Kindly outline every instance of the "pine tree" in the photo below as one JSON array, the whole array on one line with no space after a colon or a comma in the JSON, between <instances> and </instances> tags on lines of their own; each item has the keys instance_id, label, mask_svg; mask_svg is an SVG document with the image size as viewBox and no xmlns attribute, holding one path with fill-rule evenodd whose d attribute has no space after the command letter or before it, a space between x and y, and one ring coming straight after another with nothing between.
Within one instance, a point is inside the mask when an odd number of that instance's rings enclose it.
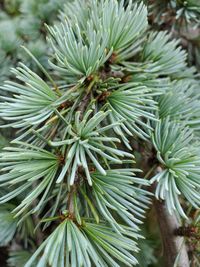
<instances>
[{"instance_id":1,"label":"pine tree","mask_svg":"<svg viewBox=\"0 0 200 267\"><path fill-rule=\"evenodd\" d=\"M184 21L198 28L199 6L191 1L163 1L162 7L157 4L161 1L143 1L91 0L74 0L66 3L59 16L60 21L44 27L47 32L48 62L43 63L30 49L30 43L21 53L29 64L19 63L12 71L13 77L1 86L0 117L6 122L1 127L11 127L15 129L16 135L0 154L1 173L0 178L0 245L5 246L12 242L8 262L9 266L26 267L105 267L136 266L146 266L156 261L149 241L143 240L145 230L142 224L146 216L146 210L153 205L157 212L157 217L164 242L169 242L169 250L165 251L166 257L166 266L189 267L188 255L184 243L174 246L173 242L179 236L198 236L200 216L196 212L194 227L185 227L182 223L189 222L190 213L200 208L200 158L199 147L200 109L198 72L196 66L188 66L187 53L181 46L181 40L174 38L174 27ZM50 15L59 8L54 1L29 1L22 3L24 14L30 12L35 21L37 16L48 24L52 23ZM163 20L166 9L176 10L176 20L172 20L173 25ZM34 23L27 24L27 18L21 28L28 34L32 34L28 26L34 27ZM170 25L170 30L166 31L164 23ZM138 255L140 248L145 251Z\"/></svg>"}]
</instances>

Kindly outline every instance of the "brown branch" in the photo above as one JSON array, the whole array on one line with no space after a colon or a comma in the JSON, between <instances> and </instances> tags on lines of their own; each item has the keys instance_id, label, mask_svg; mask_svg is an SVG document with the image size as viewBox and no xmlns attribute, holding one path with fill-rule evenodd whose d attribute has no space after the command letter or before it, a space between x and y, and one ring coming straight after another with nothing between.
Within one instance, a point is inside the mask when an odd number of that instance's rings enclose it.
<instances>
[{"instance_id":1,"label":"brown branch","mask_svg":"<svg viewBox=\"0 0 200 267\"><path fill-rule=\"evenodd\" d=\"M170 215L167 209L165 201L157 200L154 196L153 201L153 206L155 210L158 224L159 225L160 233L163 245L163 248L165 263L164 267L190 267L187 248L183 237L177 235L176 230L181 227L180 223L175 215ZM162 166L161 166L156 157L156 152L152 146L148 147L148 144L144 143L136 143L132 142L133 149L137 151L143 156L143 160L141 165L145 174L146 172L145 178L147 179L155 175L163 170ZM153 184L149 190L153 193L155 192L156 184Z\"/></svg>"},{"instance_id":2,"label":"brown branch","mask_svg":"<svg viewBox=\"0 0 200 267\"><path fill-rule=\"evenodd\" d=\"M75 187L73 186L68 194L67 204L68 208L68 217L71 217L69 218L74 219L74 207L73 196L75 189Z\"/></svg>"},{"instance_id":3,"label":"brown branch","mask_svg":"<svg viewBox=\"0 0 200 267\"><path fill-rule=\"evenodd\" d=\"M78 109L79 110L81 114L80 116L81 120L83 118L83 114L87 107L91 99L91 95L89 91L89 94L87 91L81 102Z\"/></svg>"},{"instance_id":4,"label":"brown branch","mask_svg":"<svg viewBox=\"0 0 200 267\"><path fill-rule=\"evenodd\" d=\"M176 232L181 226L175 214L171 215L168 211L165 201L159 200L153 197L153 206L155 210L158 224L160 230L160 234L162 241L163 247L163 251L165 263L164 267L190 267L188 253L186 245L183 236L178 236ZM153 153L149 159L152 161L146 160L145 165L145 170L149 170L145 178L149 178L153 174L155 174L162 171L162 167L156 163L152 166L151 162L154 162L153 157ZM149 190L153 193L155 192L156 184L153 184Z\"/></svg>"},{"instance_id":5,"label":"brown branch","mask_svg":"<svg viewBox=\"0 0 200 267\"><path fill-rule=\"evenodd\" d=\"M190 267L187 249L185 242L183 237L176 235L176 230L181 226L175 214L171 215L168 211L165 202L163 201L158 200L154 197L153 201L154 209L155 209L161 237L163 246L164 257L165 261L165 266L163 267L171 267L175 266L174 264L176 263L176 267ZM154 192L155 185L154 187L153 185L152 190Z\"/></svg>"}]
</instances>

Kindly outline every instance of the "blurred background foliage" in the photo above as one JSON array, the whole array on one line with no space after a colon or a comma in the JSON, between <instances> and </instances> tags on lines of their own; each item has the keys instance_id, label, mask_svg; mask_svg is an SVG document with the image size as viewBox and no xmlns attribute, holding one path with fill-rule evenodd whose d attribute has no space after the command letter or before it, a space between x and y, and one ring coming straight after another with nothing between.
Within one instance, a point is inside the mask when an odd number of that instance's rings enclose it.
<instances>
[{"instance_id":1,"label":"blurred background foliage","mask_svg":"<svg viewBox=\"0 0 200 267\"><path fill-rule=\"evenodd\" d=\"M0 72L0 83L9 78L10 76L10 69L12 66L16 66L17 62L22 61L35 71L39 71L35 64L25 52L21 49L21 45L25 45L38 60L47 68L47 62L48 48L46 44L46 34L45 23L50 24L54 23L58 15L59 11L64 4L65 0L26 0L5 0L0 2Z\"/></svg>"},{"instance_id":2,"label":"blurred background foliage","mask_svg":"<svg viewBox=\"0 0 200 267\"><path fill-rule=\"evenodd\" d=\"M47 60L49 52L49 47L46 42L46 32L45 23L50 24L54 24L59 15L60 11L67 0L0 0L0 85L7 79L14 79L11 75L10 68L17 65L20 60L41 75L40 71L35 63L21 47L22 45L27 47L31 52L45 68L49 68ZM166 30L172 33L173 38L181 38L183 47L189 52L188 65L197 67L198 73L200 70L200 0L143 0L147 5L149 10L149 22L152 29ZM146 240L141 240L139 244L141 251L138 257L140 267L156 267L163 266L162 257L162 245L160 240L159 231L154 210L153 209L148 212L147 219L142 228L143 233L146 237ZM24 244L12 242L9 249L5 248L5 242L1 242L0 257L0 266L3 267L3 262L9 253L9 258L5 266L16 267L22 267L30 255L26 248L30 246L34 247L35 244L30 242L34 226L34 218L29 217L23 224L20 234L24 236ZM190 215L190 225L186 224L183 234L187 240L188 246L190 251L191 267L196 267L200 266L200 213L194 213L188 204L188 215ZM10 231L4 239L10 242L15 232L16 222L11 220L9 210L11 204L2 207L2 214L4 214L4 220L11 224ZM0 150L6 145L15 133L14 130L0 130ZM142 0L135 0L137 2L141 2ZM124 4L130 2L128 0Z\"/></svg>"}]
</instances>

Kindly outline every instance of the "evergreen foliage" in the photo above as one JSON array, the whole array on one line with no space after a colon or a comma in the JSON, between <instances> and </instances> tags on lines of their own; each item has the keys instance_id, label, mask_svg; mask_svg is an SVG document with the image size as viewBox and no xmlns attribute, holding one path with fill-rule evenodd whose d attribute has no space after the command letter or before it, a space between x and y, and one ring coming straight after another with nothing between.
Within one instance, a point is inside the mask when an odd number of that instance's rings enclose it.
<instances>
[{"instance_id":1,"label":"evergreen foliage","mask_svg":"<svg viewBox=\"0 0 200 267\"><path fill-rule=\"evenodd\" d=\"M164 201L170 214L174 214L181 220L188 220L187 208L196 209L200 208L200 193L199 117L200 113L199 83L197 69L187 65L187 52L181 47L181 41L173 38L172 32L156 30L148 22L148 13L156 24L166 7L176 9L176 23L183 19L188 23L198 28L199 5L192 1L164 1L163 9L155 15L153 12L160 7L153 1L147 6L141 1L94 0L84 1L76 0L67 2L59 15L60 21L44 28L43 23L52 24L52 17L61 6L63 1L18 1L10 5L8 0L4 8L13 18L2 12L4 19L0 25L5 30L4 24L8 19L12 34L8 39L0 29L0 45L4 64L11 64L10 58L15 57L12 62L16 63L19 59L25 62L12 69L12 78L1 86L1 95L0 116L3 120L1 128L10 127L18 129L16 135L0 154L0 187L2 191L0 199L0 229L4 228L3 234L0 238L0 245L8 245L15 235L15 243L20 243L20 250L10 251L9 266L40 267L74 267L89 266L106 267L133 266L138 264L139 243L148 250L146 255L148 264L156 261L148 244L138 240L143 237L140 226L144 219L146 210L151 206L151 198L154 194L157 199ZM28 38L26 48L19 52L19 45L24 37ZM148 170L141 164L150 153ZM2 66L1 71L3 80L8 73ZM43 41L48 30L48 43Z\"/></svg>"}]
</instances>

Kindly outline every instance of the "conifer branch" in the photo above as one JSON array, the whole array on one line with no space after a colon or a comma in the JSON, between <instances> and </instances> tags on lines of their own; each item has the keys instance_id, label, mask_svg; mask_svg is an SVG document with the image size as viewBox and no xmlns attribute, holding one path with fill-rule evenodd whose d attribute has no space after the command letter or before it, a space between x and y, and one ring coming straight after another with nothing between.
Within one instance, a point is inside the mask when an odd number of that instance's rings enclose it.
<instances>
[{"instance_id":1,"label":"conifer branch","mask_svg":"<svg viewBox=\"0 0 200 267\"><path fill-rule=\"evenodd\" d=\"M145 255L137 256L141 237L140 224L145 220L145 210L152 205L152 193L155 197L154 204L158 218L166 260L166 267L172 267L176 261L178 267L189 267L187 249L181 238L174 234L179 226L176 218L180 217L180 224L189 218L188 206L194 210L200 208L200 155L199 151L200 107L199 85L197 80L196 69L188 67L186 51L182 49L181 42L175 39L173 33L152 28L162 12L155 14L155 10L169 8L176 11L169 19L170 26L188 23L195 25L199 23L200 6L193 0L180 1L172 0L161 1L129 0L73 0L67 2L54 26L48 26L48 41L44 48L49 54L44 66L39 58L29 48L25 48L28 65L21 63L11 71L16 76L0 86L1 91L0 116L4 124L0 128L11 127L18 129L17 137L0 152L0 239L0 245L7 245L16 235L24 250L10 253L9 266L28 267L65 267L115 267L124 266L131 267L138 264L145 267L155 261L152 248L145 239ZM63 0L42 1L28 0L12 2L23 7L24 12L31 14L31 19L35 21L35 16L39 13L39 37L41 34L41 21L48 22L55 9ZM19 30L15 37L8 42L8 51L4 52L2 58L4 65L10 62L5 56L16 49ZM35 24L31 22L23 26L26 34L22 38L25 42L34 31ZM0 22L0 50L3 30L8 41L10 36ZM42 228L43 235L34 232L34 226ZM142 256L147 256L147 262L141 263ZM148 13L153 21L149 28ZM165 4L158 8L157 2ZM161 28L166 26L161 19Z\"/></svg>"}]
</instances>

